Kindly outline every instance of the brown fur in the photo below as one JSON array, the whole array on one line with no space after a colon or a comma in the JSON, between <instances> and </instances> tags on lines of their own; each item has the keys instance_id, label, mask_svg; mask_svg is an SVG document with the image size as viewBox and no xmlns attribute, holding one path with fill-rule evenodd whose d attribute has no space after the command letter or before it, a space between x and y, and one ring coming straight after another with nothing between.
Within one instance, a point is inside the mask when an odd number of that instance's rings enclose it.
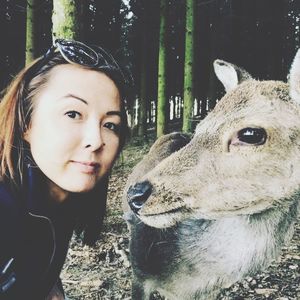
<instances>
[{"instance_id":1,"label":"brown fur","mask_svg":"<svg viewBox=\"0 0 300 300\"><path fill-rule=\"evenodd\" d=\"M279 81L257 81L245 76L238 76L244 71L233 65L219 60L215 62L215 69L218 77L226 82L225 86L228 92L209 115L197 126L194 136L189 143L178 143L184 138L178 134L166 136L156 142L150 152L135 169L129 178L124 199L128 200L135 213L129 210L129 206L125 204L125 210L131 229L131 255L134 274L133 287L133 299L149 299L151 292L157 290L170 299L214 299L221 289L228 286L247 275L258 271L279 255L282 246L291 238L299 207L300 177L300 107L297 100L299 88L293 82L299 83L295 74L300 74L299 52L294 60L290 75L293 80L290 85ZM267 134L266 141L262 144L241 143L237 135L243 128L263 128ZM148 186L146 200L140 197L140 187ZM242 79L240 84L235 86L231 78ZM175 141L182 146L172 148ZM131 204L138 203L138 208Z\"/></svg>"}]
</instances>

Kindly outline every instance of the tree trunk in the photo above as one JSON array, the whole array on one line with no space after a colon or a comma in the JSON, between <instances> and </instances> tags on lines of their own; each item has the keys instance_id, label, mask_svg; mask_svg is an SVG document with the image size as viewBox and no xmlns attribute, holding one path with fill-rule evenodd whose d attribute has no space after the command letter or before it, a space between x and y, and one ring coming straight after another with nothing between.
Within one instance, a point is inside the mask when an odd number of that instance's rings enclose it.
<instances>
[{"instance_id":1,"label":"tree trunk","mask_svg":"<svg viewBox=\"0 0 300 300\"><path fill-rule=\"evenodd\" d=\"M207 93L207 104L208 112L212 110L215 107L217 98L217 79L214 71L213 64L214 59L218 56L218 49L222 46L221 42L219 38L220 27L219 25L220 21L219 10L219 5L217 2L213 2L210 8L210 42L208 46L210 49L210 74L208 74L209 78L208 88Z\"/></svg>"},{"instance_id":2,"label":"tree trunk","mask_svg":"<svg viewBox=\"0 0 300 300\"><path fill-rule=\"evenodd\" d=\"M158 75L158 89L157 112L157 137L163 136L166 132L166 110L167 102L166 79L166 12L167 0L161 0L160 5L160 22L159 45L159 52Z\"/></svg>"},{"instance_id":3,"label":"tree trunk","mask_svg":"<svg viewBox=\"0 0 300 300\"><path fill-rule=\"evenodd\" d=\"M185 132L192 132L192 123L194 102L193 89L193 64L194 50L193 52L194 44L194 18L195 4L195 0L186 0L186 24L185 47L185 52L184 75L184 104L183 119L183 123L182 130Z\"/></svg>"},{"instance_id":4,"label":"tree trunk","mask_svg":"<svg viewBox=\"0 0 300 300\"><path fill-rule=\"evenodd\" d=\"M35 36L36 38L35 31L35 26L37 25L35 21L35 14L36 0L28 0L27 2L27 6L26 27L26 59L25 63L26 65L33 61L35 57Z\"/></svg>"},{"instance_id":5,"label":"tree trunk","mask_svg":"<svg viewBox=\"0 0 300 300\"><path fill-rule=\"evenodd\" d=\"M140 101L139 112L138 131L138 135L142 137L146 135L147 131L147 70L147 66L146 62L147 58L146 52L147 54L147 38L145 33L142 38L142 52L141 56L142 56L141 61L140 92Z\"/></svg>"},{"instance_id":6,"label":"tree trunk","mask_svg":"<svg viewBox=\"0 0 300 300\"><path fill-rule=\"evenodd\" d=\"M78 39L80 30L79 23L80 25L79 19L79 15L77 9L78 5L76 5L76 0L53 0L53 13L52 17L53 27L53 38Z\"/></svg>"},{"instance_id":7,"label":"tree trunk","mask_svg":"<svg viewBox=\"0 0 300 300\"><path fill-rule=\"evenodd\" d=\"M151 77L150 72L150 64L149 59L151 54L151 48L149 48L151 41L149 41L149 32L151 32L153 25L153 4L144 0L142 6L143 6L140 13L140 24L141 30L140 37L141 35L140 60L140 82L139 86L140 90L140 96L138 126L138 135L144 138L147 134L147 112L151 110L151 106L150 99L153 98L149 94ZM151 116L149 116L149 124L151 121Z\"/></svg>"}]
</instances>

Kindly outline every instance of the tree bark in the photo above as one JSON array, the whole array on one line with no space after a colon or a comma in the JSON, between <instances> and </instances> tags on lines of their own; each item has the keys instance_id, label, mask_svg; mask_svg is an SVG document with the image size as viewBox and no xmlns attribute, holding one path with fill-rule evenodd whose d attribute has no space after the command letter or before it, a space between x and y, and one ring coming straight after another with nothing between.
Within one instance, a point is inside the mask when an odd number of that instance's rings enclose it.
<instances>
[{"instance_id":1,"label":"tree bark","mask_svg":"<svg viewBox=\"0 0 300 300\"><path fill-rule=\"evenodd\" d=\"M76 0L53 0L53 13L52 17L53 27L53 38L78 39L80 30L79 23L80 25L79 18L79 14L77 10Z\"/></svg>"},{"instance_id":2,"label":"tree bark","mask_svg":"<svg viewBox=\"0 0 300 300\"><path fill-rule=\"evenodd\" d=\"M147 52L147 41L146 34L144 34L142 38L142 45L141 72L140 81L141 79L140 86L140 99L139 112L138 131L138 135L142 137L146 135L147 131L147 78L147 66L146 62L147 58L146 54Z\"/></svg>"},{"instance_id":3,"label":"tree bark","mask_svg":"<svg viewBox=\"0 0 300 300\"><path fill-rule=\"evenodd\" d=\"M183 119L183 123L182 130L185 132L192 132L192 123L194 102L193 87L193 71L194 49L194 22L195 0L186 0L186 23L185 46L185 52L184 75L184 102Z\"/></svg>"},{"instance_id":4,"label":"tree bark","mask_svg":"<svg viewBox=\"0 0 300 300\"><path fill-rule=\"evenodd\" d=\"M167 0L161 0L160 5L160 23L159 44L159 48L158 83L158 89L157 112L157 137L163 136L166 132L166 110L167 102L166 79L166 12Z\"/></svg>"},{"instance_id":5,"label":"tree bark","mask_svg":"<svg viewBox=\"0 0 300 300\"><path fill-rule=\"evenodd\" d=\"M27 6L26 27L26 58L25 63L26 65L33 61L35 57L35 26L37 25L35 21L35 14L36 0L28 0L27 2Z\"/></svg>"}]
</instances>

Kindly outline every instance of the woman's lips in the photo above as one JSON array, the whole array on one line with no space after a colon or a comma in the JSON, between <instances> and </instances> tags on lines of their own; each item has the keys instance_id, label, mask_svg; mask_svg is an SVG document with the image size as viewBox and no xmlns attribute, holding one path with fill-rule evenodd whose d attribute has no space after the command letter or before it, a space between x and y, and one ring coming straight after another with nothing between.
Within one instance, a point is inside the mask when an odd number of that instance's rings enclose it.
<instances>
[{"instance_id":1,"label":"woman's lips","mask_svg":"<svg viewBox=\"0 0 300 300\"><path fill-rule=\"evenodd\" d=\"M98 173L99 167L100 169L100 164L95 162L86 162L76 161L72 161L79 169L82 173L89 174L93 174Z\"/></svg>"}]
</instances>

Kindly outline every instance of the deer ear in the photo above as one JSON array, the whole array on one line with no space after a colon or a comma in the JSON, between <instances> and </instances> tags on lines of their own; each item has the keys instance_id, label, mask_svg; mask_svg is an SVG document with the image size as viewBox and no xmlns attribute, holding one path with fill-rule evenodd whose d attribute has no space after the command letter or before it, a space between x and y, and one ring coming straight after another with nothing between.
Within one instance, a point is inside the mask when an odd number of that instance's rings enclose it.
<instances>
[{"instance_id":1,"label":"deer ear","mask_svg":"<svg viewBox=\"0 0 300 300\"><path fill-rule=\"evenodd\" d=\"M252 78L250 74L243 69L225 61L219 59L214 61L214 68L216 75L220 81L221 81L225 88L226 92L228 92L232 90L237 87L240 83L246 80L248 80Z\"/></svg>"},{"instance_id":2,"label":"deer ear","mask_svg":"<svg viewBox=\"0 0 300 300\"><path fill-rule=\"evenodd\" d=\"M290 94L291 98L299 104L300 104L300 49L299 49L296 54L291 67L289 76L290 90Z\"/></svg>"}]
</instances>

